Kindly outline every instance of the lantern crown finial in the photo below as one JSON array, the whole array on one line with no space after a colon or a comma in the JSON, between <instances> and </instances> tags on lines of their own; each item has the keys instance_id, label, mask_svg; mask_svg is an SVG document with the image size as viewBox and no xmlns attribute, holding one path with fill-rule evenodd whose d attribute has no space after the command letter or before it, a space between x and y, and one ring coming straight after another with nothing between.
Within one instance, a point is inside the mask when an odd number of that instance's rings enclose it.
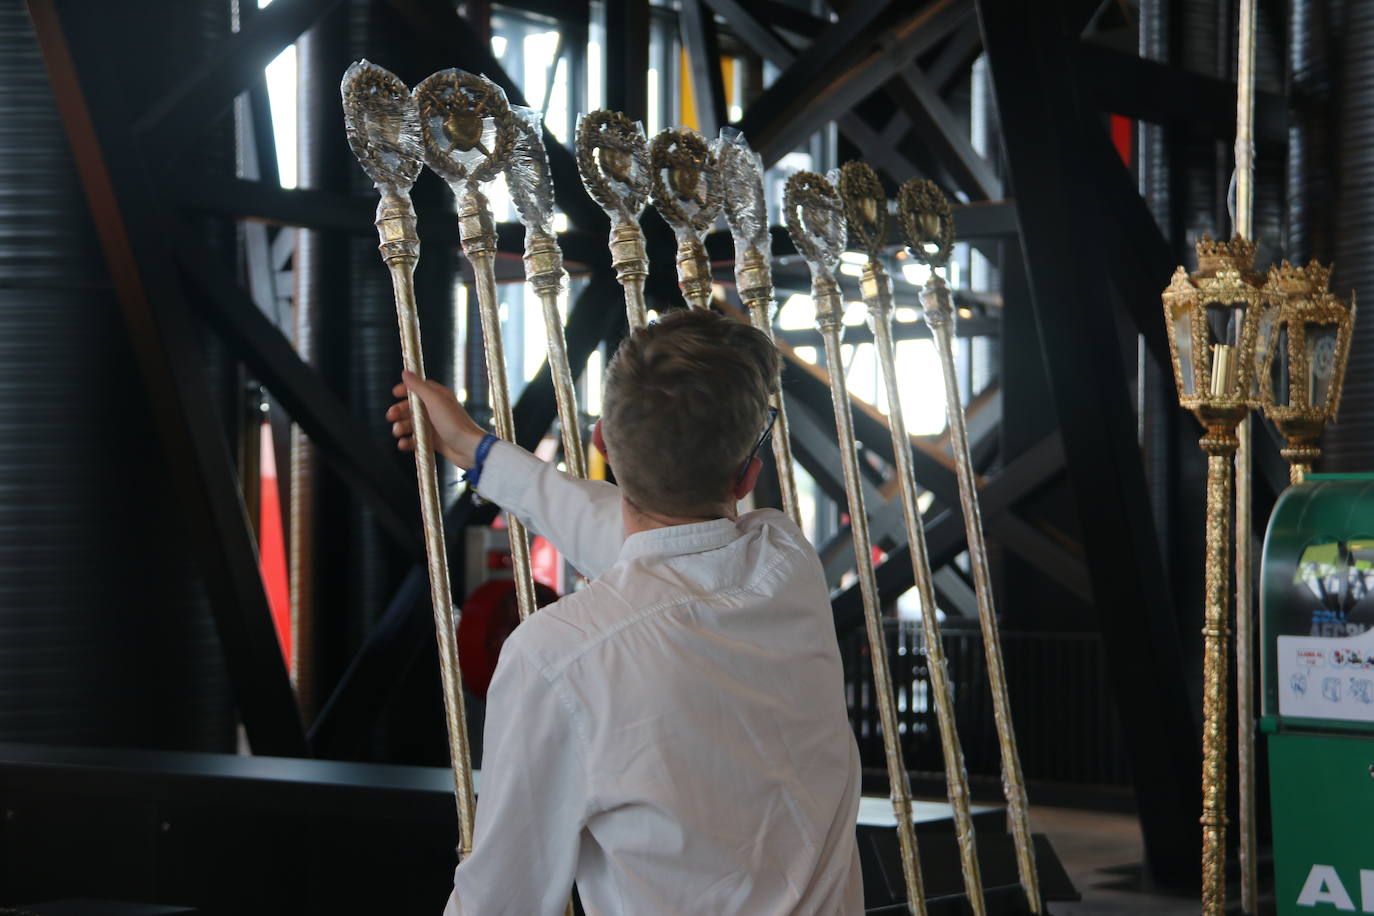
<instances>
[{"instance_id":1,"label":"lantern crown finial","mask_svg":"<svg viewBox=\"0 0 1374 916\"><path fill-rule=\"evenodd\" d=\"M1316 295L1328 290L1331 273L1331 267L1323 265L1314 259L1305 266L1295 266L1285 259L1281 264L1270 268L1269 275L1270 283L1282 292L1291 295Z\"/></svg>"},{"instance_id":2,"label":"lantern crown finial","mask_svg":"<svg viewBox=\"0 0 1374 916\"><path fill-rule=\"evenodd\" d=\"M1239 235L1234 236L1229 241L1213 239L1205 233L1195 244L1198 261L1198 274L1205 276L1214 275L1218 270L1229 268L1236 270L1243 275L1252 275L1256 248L1256 243Z\"/></svg>"}]
</instances>

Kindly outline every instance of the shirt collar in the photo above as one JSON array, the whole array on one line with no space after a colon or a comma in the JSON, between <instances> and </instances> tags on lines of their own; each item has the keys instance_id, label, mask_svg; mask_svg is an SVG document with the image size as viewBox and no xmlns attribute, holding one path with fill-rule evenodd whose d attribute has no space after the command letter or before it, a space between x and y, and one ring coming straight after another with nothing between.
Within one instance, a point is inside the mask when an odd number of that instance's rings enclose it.
<instances>
[{"instance_id":1,"label":"shirt collar","mask_svg":"<svg viewBox=\"0 0 1374 916\"><path fill-rule=\"evenodd\" d=\"M624 560L650 555L677 556L714 550L727 545L739 536L735 522L727 517L703 522L653 529L632 534L623 543L617 560Z\"/></svg>"}]
</instances>

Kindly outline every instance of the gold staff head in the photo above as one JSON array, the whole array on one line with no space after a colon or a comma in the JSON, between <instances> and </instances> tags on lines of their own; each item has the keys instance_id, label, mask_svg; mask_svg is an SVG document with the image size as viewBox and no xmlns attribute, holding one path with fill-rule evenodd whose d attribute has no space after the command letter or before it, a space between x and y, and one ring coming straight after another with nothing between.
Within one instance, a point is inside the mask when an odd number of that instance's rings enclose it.
<instances>
[{"instance_id":1,"label":"gold staff head","mask_svg":"<svg viewBox=\"0 0 1374 916\"><path fill-rule=\"evenodd\" d=\"M877 260L886 247L888 214L886 193L877 175L868 164L858 161L849 161L841 167L838 190L843 201L850 241L866 252L871 260Z\"/></svg>"},{"instance_id":2,"label":"gold staff head","mask_svg":"<svg viewBox=\"0 0 1374 916\"><path fill-rule=\"evenodd\" d=\"M787 228L797 250L804 258L812 272L813 280L823 276L833 280L832 274L847 243L847 237L842 201L833 184L824 177L814 172L800 171L789 177L784 190L784 211Z\"/></svg>"},{"instance_id":3,"label":"gold staff head","mask_svg":"<svg viewBox=\"0 0 1374 916\"><path fill-rule=\"evenodd\" d=\"M1270 269L1267 286L1271 297L1277 304L1277 321L1272 345L1264 347L1258 380L1264 411L1288 440L1283 456L1295 464L1309 466L1321 455L1315 441L1327 424L1334 422L1338 411L1355 318L1355 301L1346 302L1329 290L1330 268L1313 261L1305 267L1294 267L1286 261Z\"/></svg>"},{"instance_id":4,"label":"gold staff head","mask_svg":"<svg viewBox=\"0 0 1374 916\"><path fill-rule=\"evenodd\" d=\"M452 186L485 183L495 178L505 167L515 141L515 117L502 90L489 80L458 69L449 69L435 73L420 83L414 91L422 133L422 149L425 163Z\"/></svg>"},{"instance_id":5,"label":"gold staff head","mask_svg":"<svg viewBox=\"0 0 1374 916\"><path fill-rule=\"evenodd\" d=\"M932 272L947 265L953 246L954 236L953 218L948 200L935 183L927 179L912 178L903 184L898 194L898 213L907 245L913 257L932 268Z\"/></svg>"},{"instance_id":6,"label":"gold staff head","mask_svg":"<svg viewBox=\"0 0 1374 916\"><path fill-rule=\"evenodd\" d=\"M908 249L913 257L930 268L930 274L921 292L924 321L933 328L952 326L955 320L953 301L940 270L947 265L954 242L953 218L948 200L939 187L929 180L912 178L903 184L898 193L898 215Z\"/></svg>"},{"instance_id":7,"label":"gold staff head","mask_svg":"<svg viewBox=\"0 0 1374 916\"><path fill-rule=\"evenodd\" d=\"M635 222L642 212L650 193L650 168L647 141L642 126L619 111L596 110L579 119L575 141L578 169L588 193L607 214L620 221Z\"/></svg>"},{"instance_id":8,"label":"gold staff head","mask_svg":"<svg viewBox=\"0 0 1374 916\"><path fill-rule=\"evenodd\" d=\"M722 203L717 165L707 141L697 132L686 128L661 131L650 145L651 194L654 205L679 237L689 236L700 240L710 228L720 211Z\"/></svg>"},{"instance_id":9,"label":"gold staff head","mask_svg":"<svg viewBox=\"0 0 1374 916\"><path fill-rule=\"evenodd\" d=\"M528 230L551 234L555 203L553 182L542 134L542 115L533 109L521 106L510 106L514 117L515 137L505 169L508 189L521 221Z\"/></svg>"},{"instance_id":10,"label":"gold staff head","mask_svg":"<svg viewBox=\"0 0 1374 916\"><path fill-rule=\"evenodd\" d=\"M346 71L341 84L345 126L349 145L364 171L379 189L389 188L407 193L422 169L421 134L418 111L407 86L391 72L366 60L354 62Z\"/></svg>"},{"instance_id":11,"label":"gold staff head","mask_svg":"<svg viewBox=\"0 0 1374 916\"><path fill-rule=\"evenodd\" d=\"M1261 406L1259 387L1254 384L1257 371L1271 345L1277 314L1263 278L1253 267L1255 243L1236 235L1229 243L1205 236L1197 242L1198 270L1191 274L1180 266L1161 296L1180 404L1195 413L1220 448L1234 441L1234 429L1249 409Z\"/></svg>"}]
</instances>

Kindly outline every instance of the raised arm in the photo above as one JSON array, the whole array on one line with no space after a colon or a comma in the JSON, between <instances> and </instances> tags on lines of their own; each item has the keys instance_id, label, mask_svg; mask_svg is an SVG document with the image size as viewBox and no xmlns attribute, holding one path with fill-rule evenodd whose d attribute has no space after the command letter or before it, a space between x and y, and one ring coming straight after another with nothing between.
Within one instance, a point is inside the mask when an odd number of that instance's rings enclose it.
<instances>
[{"instance_id":1,"label":"raised arm","mask_svg":"<svg viewBox=\"0 0 1374 916\"><path fill-rule=\"evenodd\" d=\"M611 483L573 479L513 444L498 441L485 458L478 487L480 494L516 515L534 531L549 539L584 576L595 577L614 562L624 539L619 493ZM407 386L424 401L435 435L436 450L465 471L474 467L477 447L487 432L470 419L451 390L431 380L423 380L407 373L404 382L392 391L398 398L407 394ZM414 447L411 407L407 401L399 401L386 412L401 450L410 452Z\"/></svg>"}]
</instances>

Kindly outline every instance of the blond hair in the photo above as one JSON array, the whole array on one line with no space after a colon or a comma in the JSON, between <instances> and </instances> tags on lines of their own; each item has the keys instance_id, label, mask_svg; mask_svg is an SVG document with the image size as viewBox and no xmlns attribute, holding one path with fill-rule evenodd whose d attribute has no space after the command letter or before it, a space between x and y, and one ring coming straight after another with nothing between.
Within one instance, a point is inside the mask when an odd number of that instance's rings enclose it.
<instances>
[{"instance_id":1,"label":"blond hair","mask_svg":"<svg viewBox=\"0 0 1374 916\"><path fill-rule=\"evenodd\" d=\"M731 499L733 485L747 455L765 427L769 399L778 384L778 350L761 331L708 310L686 309L669 313L660 320L632 333L622 342L607 369L603 402L604 433L617 482L628 502L643 510L688 517L708 511Z\"/></svg>"}]
</instances>

